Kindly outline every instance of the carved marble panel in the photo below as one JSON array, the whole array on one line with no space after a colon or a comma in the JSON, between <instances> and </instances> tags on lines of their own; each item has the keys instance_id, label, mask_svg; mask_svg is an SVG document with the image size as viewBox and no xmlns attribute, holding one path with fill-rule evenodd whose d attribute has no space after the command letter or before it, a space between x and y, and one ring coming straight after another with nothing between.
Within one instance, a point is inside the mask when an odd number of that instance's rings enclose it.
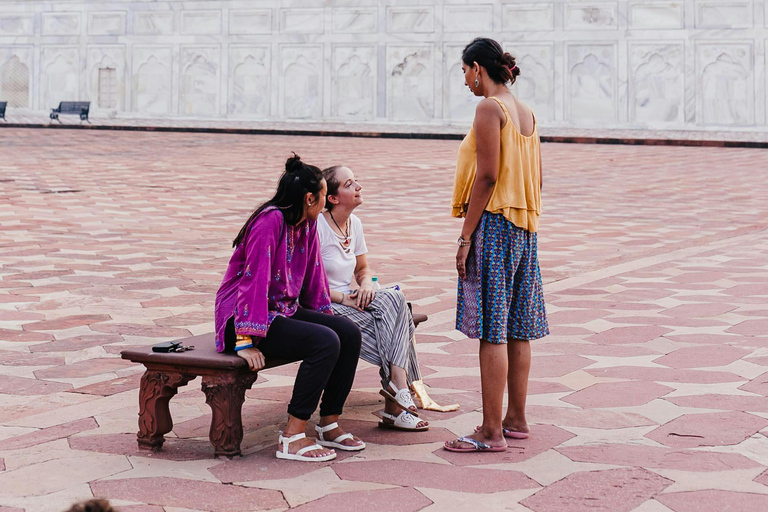
<instances>
[{"instance_id":1,"label":"carved marble panel","mask_svg":"<svg viewBox=\"0 0 768 512\"><path fill-rule=\"evenodd\" d=\"M217 116L219 109L219 66L221 50L218 46L182 46L180 56L179 114L206 117Z\"/></svg>"},{"instance_id":2,"label":"carved marble panel","mask_svg":"<svg viewBox=\"0 0 768 512\"><path fill-rule=\"evenodd\" d=\"M41 109L50 109L58 106L61 101L76 101L81 100L79 82L80 59L78 47L70 46L43 46L41 54Z\"/></svg>"},{"instance_id":3,"label":"carved marble panel","mask_svg":"<svg viewBox=\"0 0 768 512\"><path fill-rule=\"evenodd\" d=\"M8 46L0 48L0 98L8 102L8 108L29 108L31 104L31 75L33 50L31 46Z\"/></svg>"},{"instance_id":4,"label":"carved marble panel","mask_svg":"<svg viewBox=\"0 0 768 512\"><path fill-rule=\"evenodd\" d=\"M443 32L471 32L479 35L484 34L491 35L494 27L494 8L493 4L475 4L471 5L448 5L444 6L443 17Z\"/></svg>"},{"instance_id":5,"label":"carved marble panel","mask_svg":"<svg viewBox=\"0 0 768 512\"><path fill-rule=\"evenodd\" d=\"M444 92L443 103L444 118L457 122L471 123L474 117L475 110L479 99L466 87L463 71L461 65L461 54L465 44L458 45L446 44L443 50L443 63L444 75L443 88Z\"/></svg>"},{"instance_id":6,"label":"carved marble panel","mask_svg":"<svg viewBox=\"0 0 768 512\"><path fill-rule=\"evenodd\" d=\"M372 119L375 115L375 103L377 88L376 74L377 66L377 58L376 47L372 45L357 45L353 46L334 46L333 51L333 68L332 114L339 117L361 119Z\"/></svg>"},{"instance_id":7,"label":"carved marble panel","mask_svg":"<svg viewBox=\"0 0 768 512\"><path fill-rule=\"evenodd\" d=\"M594 3L580 3L568 3L564 5L564 25L567 30L593 30L597 29L612 30L618 28L618 7L616 2Z\"/></svg>"},{"instance_id":8,"label":"carved marble panel","mask_svg":"<svg viewBox=\"0 0 768 512\"><path fill-rule=\"evenodd\" d=\"M681 1L642 1L629 3L628 22L629 28L634 29L681 29L685 27L684 8L684 3Z\"/></svg>"},{"instance_id":9,"label":"carved marble panel","mask_svg":"<svg viewBox=\"0 0 768 512\"><path fill-rule=\"evenodd\" d=\"M221 33L221 11L216 10L181 11L181 33L193 35L217 35Z\"/></svg>"},{"instance_id":10,"label":"carved marble panel","mask_svg":"<svg viewBox=\"0 0 768 512\"><path fill-rule=\"evenodd\" d=\"M431 45L387 45L387 109L389 118L398 121L426 121L434 118L434 76L433 49Z\"/></svg>"},{"instance_id":11,"label":"carved marble panel","mask_svg":"<svg viewBox=\"0 0 768 512\"><path fill-rule=\"evenodd\" d=\"M754 24L753 19L753 4L750 0L738 1L697 0L695 6L695 24L696 28L728 28L732 29L743 28L752 28Z\"/></svg>"},{"instance_id":12,"label":"carved marble panel","mask_svg":"<svg viewBox=\"0 0 768 512\"><path fill-rule=\"evenodd\" d=\"M241 116L253 118L264 118L269 116L270 112L271 84L271 47L267 45L259 46L237 46L230 46L229 52L230 88L229 92L228 113L234 116Z\"/></svg>"},{"instance_id":13,"label":"carved marble panel","mask_svg":"<svg viewBox=\"0 0 768 512\"><path fill-rule=\"evenodd\" d=\"M324 9L280 9L280 27L282 32L289 33L316 34L322 34L324 31Z\"/></svg>"},{"instance_id":14,"label":"carved marble panel","mask_svg":"<svg viewBox=\"0 0 768 512\"><path fill-rule=\"evenodd\" d=\"M272 33L272 9L255 9L253 10L230 10L229 27L229 33L234 35L241 34L267 34Z\"/></svg>"},{"instance_id":15,"label":"carved marble panel","mask_svg":"<svg viewBox=\"0 0 768 512\"><path fill-rule=\"evenodd\" d=\"M555 88L554 75L554 47L553 43L533 44L510 43L503 44L512 53L521 72L512 88L513 92L524 102L532 108L538 121L548 121L554 119L554 92Z\"/></svg>"},{"instance_id":16,"label":"carved marble panel","mask_svg":"<svg viewBox=\"0 0 768 512\"><path fill-rule=\"evenodd\" d=\"M753 48L751 43L735 43L714 42L696 44L697 120L702 124L744 126L753 124L755 119L755 91L753 61Z\"/></svg>"},{"instance_id":17,"label":"carved marble panel","mask_svg":"<svg viewBox=\"0 0 768 512\"><path fill-rule=\"evenodd\" d=\"M87 30L89 35L124 35L126 32L126 19L127 13L123 11L112 11L110 12L92 12L88 13L88 21Z\"/></svg>"},{"instance_id":18,"label":"carved marble panel","mask_svg":"<svg viewBox=\"0 0 768 512\"><path fill-rule=\"evenodd\" d=\"M680 43L669 43L667 44L634 44L630 46L629 57L630 74L629 93L630 120L643 123L684 123L684 89L685 85L684 46Z\"/></svg>"},{"instance_id":19,"label":"carved marble panel","mask_svg":"<svg viewBox=\"0 0 768 512\"><path fill-rule=\"evenodd\" d=\"M554 5L550 3L543 3L511 4L504 4L502 7L502 28L506 31L550 31L554 30Z\"/></svg>"},{"instance_id":20,"label":"carved marble panel","mask_svg":"<svg viewBox=\"0 0 768 512\"><path fill-rule=\"evenodd\" d=\"M0 36L13 36L34 35L34 17L30 14L0 14Z\"/></svg>"},{"instance_id":21,"label":"carved marble panel","mask_svg":"<svg viewBox=\"0 0 768 512\"><path fill-rule=\"evenodd\" d=\"M133 51L132 110L137 113L164 115L171 114L171 84L173 59L172 48L168 46L134 46Z\"/></svg>"},{"instance_id":22,"label":"carved marble panel","mask_svg":"<svg viewBox=\"0 0 768 512\"><path fill-rule=\"evenodd\" d=\"M43 35L58 35L62 36L79 35L80 31L81 17L79 12L49 12L42 14L42 31Z\"/></svg>"},{"instance_id":23,"label":"carved marble panel","mask_svg":"<svg viewBox=\"0 0 768 512\"><path fill-rule=\"evenodd\" d=\"M133 30L136 35L151 35L174 34L174 13L171 11L148 11L146 12L135 12Z\"/></svg>"},{"instance_id":24,"label":"carved marble panel","mask_svg":"<svg viewBox=\"0 0 768 512\"><path fill-rule=\"evenodd\" d=\"M567 45L567 64L568 76L566 98L567 119L575 124L594 123L606 124L615 122L617 118L617 83L616 46L612 44L571 44Z\"/></svg>"},{"instance_id":25,"label":"carved marble panel","mask_svg":"<svg viewBox=\"0 0 768 512\"><path fill-rule=\"evenodd\" d=\"M334 8L332 12L332 29L334 33L351 33L355 34L362 33L376 33L378 30L378 14L376 6L368 8Z\"/></svg>"},{"instance_id":26,"label":"carved marble panel","mask_svg":"<svg viewBox=\"0 0 768 512\"><path fill-rule=\"evenodd\" d=\"M282 112L285 117L295 119L311 119L320 117L323 112L322 104L323 96L322 86L323 82L323 50L321 45L285 45L280 48L281 56L282 85L280 88Z\"/></svg>"},{"instance_id":27,"label":"carved marble panel","mask_svg":"<svg viewBox=\"0 0 768 512\"><path fill-rule=\"evenodd\" d=\"M386 13L388 33L429 33L434 32L434 9L432 6L400 7L389 6Z\"/></svg>"},{"instance_id":28,"label":"carved marble panel","mask_svg":"<svg viewBox=\"0 0 768 512\"><path fill-rule=\"evenodd\" d=\"M88 90L88 97L92 104L92 109L102 109L122 111L124 107L125 59L125 47L121 45L105 45L103 46L89 46L87 50ZM101 83L105 78L104 69L114 70L115 82L110 84Z\"/></svg>"}]
</instances>

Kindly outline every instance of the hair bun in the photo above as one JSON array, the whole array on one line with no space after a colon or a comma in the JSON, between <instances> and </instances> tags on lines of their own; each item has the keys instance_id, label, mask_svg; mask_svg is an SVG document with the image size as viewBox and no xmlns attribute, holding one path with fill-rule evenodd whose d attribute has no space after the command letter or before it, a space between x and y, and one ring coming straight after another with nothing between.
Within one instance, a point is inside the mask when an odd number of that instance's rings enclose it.
<instances>
[{"instance_id":1,"label":"hair bun","mask_svg":"<svg viewBox=\"0 0 768 512\"><path fill-rule=\"evenodd\" d=\"M294 173L298 171L303 168L303 164L302 164L300 156L293 152L293 156L287 159L285 166L285 171L290 174Z\"/></svg>"}]
</instances>

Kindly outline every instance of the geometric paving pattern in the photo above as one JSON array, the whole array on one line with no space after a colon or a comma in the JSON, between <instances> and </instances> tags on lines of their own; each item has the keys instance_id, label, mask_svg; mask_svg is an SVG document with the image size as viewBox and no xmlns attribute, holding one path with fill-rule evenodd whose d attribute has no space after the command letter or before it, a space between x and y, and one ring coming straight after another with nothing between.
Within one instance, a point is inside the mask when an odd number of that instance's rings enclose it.
<instances>
[{"instance_id":1,"label":"geometric paving pattern","mask_svg":"<svg viewBox=\"0 0 768 512\"><path fill-rule=\"evenodd\" d=\"M456 276L453 261L461 221L450 217L449 203L458 141L447 141L172 133L3 129L0 144L0 511L60 511L84 497L105 496L124 511L349 510L466 510L672 512L768 509L768 180L768 151L751 149L544 144L544 203L539 250L552 335L534 343L528 410L533 435L527 441L509 440L510 450L501 454L454 454L441 449L443 440L470 433L482 418L476 343L454 330ZM315 465L275 460L273 451L296 369L295 364L262 372L244 404L244 458L216 460L207 439L210 413L196 379L170 401L175 426L160 454L139 451L135 440L140 367L119 359L120 350L212 331L214 296L231 254L231 241L250 211L272 192L282 164L293 149L311 164L349 164L363 185L366 203L357 211L365 226L371 264L383 283L399 283L416 309L431 316L416 332L424 378L437 402L462 404L452 413L423 412L432 429L419 435L382 431L371 413L381 407L377 369L361 362L343 419L346 426L369 444L365 451Z\"/></svg>"}]
</instances>

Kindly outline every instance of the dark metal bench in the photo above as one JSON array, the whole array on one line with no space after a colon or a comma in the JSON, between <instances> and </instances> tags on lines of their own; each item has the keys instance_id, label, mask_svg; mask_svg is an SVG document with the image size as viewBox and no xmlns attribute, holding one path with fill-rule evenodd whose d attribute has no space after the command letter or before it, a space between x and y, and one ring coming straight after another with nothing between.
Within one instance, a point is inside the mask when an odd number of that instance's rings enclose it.
<instances>
[{"instance_id":1,"label":"dark metal bench","mask_svg":"<svg viewBox=\"0 0 768 512\"><path fill-rule=\"evenodd\" d=\"M90 102L73 102L63 101L65 102L60 102L59 107L51 110L50 119L59 121L61 123L59 119L59 114L68 115L79 115L81 122L84 120L90 123L89 118L88 120L90 106Z\"/></svg>"},{"instance_id":2,"label":"dark metal bench","mask_svg":"<svg viewBox=\"0 0 768 512\"><path fill-rule=\"evenodd\" d=\"M245 360L236 355L216 352L213 333L179 340L186 346L192 345L196 348L192 351L161 353L153 352L151 347L121 351L121 358L145 365L146 370L140 382L138 432L137 436L139 448L160 451L164 442L164 435L174 429L169 407L170 399L176 395L178 388L185 385L198 376L202 376L202 389L206 396L206 403L211 407L212 415L209 438L214 448L214 457L225 456L230 458L241 454L240 445L243 438L242 416L241 412L246 390L250 389L257 378L257 372L250 371ZM289 363L281 360L267 360L265 370ZM416 325L429 319L425 314L413 314Z\"/></svg>"},{"instance_id":3,"label":"dark metal bench","mask_svg":"<svg viewBox=\"0 0 768 512\"><path fill-rule=\"evenodd\" d=\"M7 102L0 102L0 119L2 119L7 122L6 117L5 119L5 114L7 106Z\"/></svg>"}]
</instances>

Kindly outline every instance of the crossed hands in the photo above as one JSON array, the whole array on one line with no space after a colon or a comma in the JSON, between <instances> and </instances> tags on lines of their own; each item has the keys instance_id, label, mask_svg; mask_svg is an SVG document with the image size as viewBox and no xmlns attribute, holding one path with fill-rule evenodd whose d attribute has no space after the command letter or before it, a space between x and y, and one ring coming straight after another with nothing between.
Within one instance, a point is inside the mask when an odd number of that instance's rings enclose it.
<instances>
[{"instance_id":1,"label":"crossed hands","mask_svg":"<svg viewBox=\"0 0 768 512\"><path fill-rule=\"evenodd\" d=\"M342 299L341 304L347 306L352 307L361 311L368 307L373 300L374 300L375 294L371 284L365 283L358 289L349 294L344 294Z\"/></svg>"}]
</instances>

